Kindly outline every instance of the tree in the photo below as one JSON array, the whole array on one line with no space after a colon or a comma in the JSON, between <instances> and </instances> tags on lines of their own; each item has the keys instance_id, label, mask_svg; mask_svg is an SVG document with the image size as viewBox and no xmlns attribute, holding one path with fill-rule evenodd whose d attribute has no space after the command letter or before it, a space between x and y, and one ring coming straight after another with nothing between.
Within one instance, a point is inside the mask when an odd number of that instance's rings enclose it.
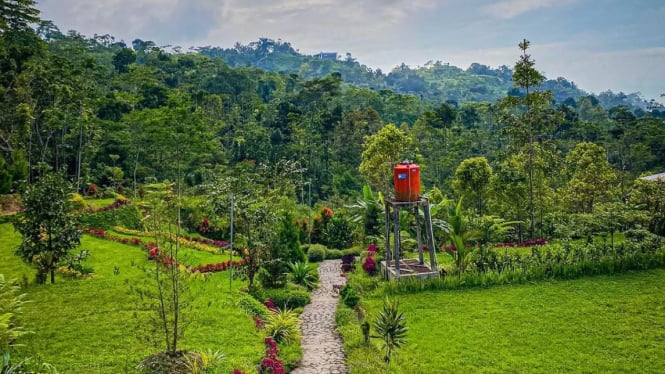
<instances>
[{"instance_id":1,"label":"tree","mask_svg":"<svg viewBox=\"0 0 665 374\"><path fill-rule=\"evenodd\" d=\"M35 7L35 0L0 0L0 33L10 30L24 30L28 29L30 24L37 23L39 20L39 11Z\"/></svg>"},{"instance_id":2,"label":"tree","mask_svg":"<svg viewBox=\"0 0 665 374\"><path fill-rule=\"evenodd\" d=\"M594 205L604 198L608 197L611 192L611 187L616 179L616 174L607 161L605 149L595 144L583 142L578 144L566 157L565 161L566 165L566 169L570 179L566 187L566 192L571 204L571 208L575 211L585 213L593 213Z\"/></svg>"},{"instance_id":3,"label":"tree","mask_svg":"<svg viewBox=\"0 0 665 374\"><path fill-rule=\"evenodd\" d=\"M399 129L393 124L388 124L375 134L365 138L359 171L366 176L371 186L385 194L391 191L392 169L394 165L403 159L410 146L410 139L403 131Z\"/></svg>"},{"instance_id":4,"label":"tree","mask_svg":"<svg viewBox=\"0 0 665 374\"><path fill-rule=\"evenodd\" d=\"M525 39L518 44L522 54L515 65L514 73L512 79L515 87L524 90L524 96L508 96L498 104L504 111L502 117L503 122L507 124L506 130L514 141L517 149L521 148L522 144L528 144L528 161L529 201L530 235L531 239L535 239L535 226L536 220L535 216L534 181L534 166L536 155L535 143L538 139L547 138L548 128L562 120L562 113L550 110L549 106L553 99L552 91L533 91L533 89L541 85L545 79L543 75L535 69L535 62L527 52L530 42Z\"/></svg>"},{"instance_id":5,"label":"tree","mask_svg":"<svg viewBox=\"0 0 665 374\"><path fill-rule=\"evenodd\" d=\"M456 179L453 185L460 195L467 196L474 201L477 214L482 215L483 208L485 204L486 196L489 190L490 183L492 176L492 170L486 158L484 157L475 157L464 160L456 170L455 175Z\"/></svg>"},{"instance_id":6,"label":"tree","mask_svg":"<svg viewBox=\"0 0 665 374\"><path fill-rule=\"evenodd\" d=\"M41 284L45 283L47 275L50 271L51 283L55 283L55 271L60 261L66 257L69 252L80 244L81 233L77 228L77 221L71 212L70 201L70 186L64 179L63 175L59 173L47 172L33 184L28 186L23 196L25 210L23 214L15 223L15 228L22 234L22 241L16 253L26 262L33 264L37 270L37 281Z\"/></svg>"}]
</instances>

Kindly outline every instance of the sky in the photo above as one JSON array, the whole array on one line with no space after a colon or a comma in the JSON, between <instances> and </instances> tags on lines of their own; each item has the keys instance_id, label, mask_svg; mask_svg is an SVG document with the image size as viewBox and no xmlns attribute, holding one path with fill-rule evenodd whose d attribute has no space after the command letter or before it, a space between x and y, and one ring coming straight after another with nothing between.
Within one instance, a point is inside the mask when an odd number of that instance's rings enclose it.
<instances>
[{"instance_id":1,"label":"sky","mask_svg":"<svg viewBox=\"0 0 665 374\"><path fill-rule=\"evenodd\" d=\"M526 37L531 43L530 54L536 62L536 68L550 78L564 77L588 92L597 93L608 90L627 93L641 92L644 98L665 101L665 60L665 0L655 0L101 0L37 0L42 19L51 20L63 31L75 30L87 36L109 34L129 45L136 38L153 41L160 46L179 46L186 50L192 46L209 46L231 47L237 42L246 44L262 37L289 42L303 54L314 54L323 51L337 52L343 56L349 53L362 64L386 73L402 63L415 67L424 65L429 61L441 61L466 69L473 61L493 67L504 65L513 66L520 53L517 44Z\"/></svg>"}]
</instances>

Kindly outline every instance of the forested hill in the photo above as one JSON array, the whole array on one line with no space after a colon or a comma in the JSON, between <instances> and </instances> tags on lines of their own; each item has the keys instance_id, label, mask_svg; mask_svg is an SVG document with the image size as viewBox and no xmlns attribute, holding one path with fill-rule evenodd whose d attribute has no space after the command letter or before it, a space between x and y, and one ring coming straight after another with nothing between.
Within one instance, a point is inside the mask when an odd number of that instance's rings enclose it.
<instances>
[{"instance_id":1,"label":"forested hill","mask_svg":"<svg viewBox=\"0 0 665 374\"><path fill-rule=\"evenodd\" d=\"M212 58L220 58L232 67L244 67L251 66L264 70L285 73L294 73L305 79L321 78L334 72L339 72L345 82L359 87L377 90L385 89L400 93L413 94L433 103L453 102L457 103L486 101L496 102L510 93L515 94L512 79L512 68L504 65L494 69L479 63L474 63L465 70L439 61L429 61L421 67L413 68L403 64L386 73L361 64L349 53L337 56L335 52L331 54L303 55L288 42L263 38L257 41L244 45L238 43L232 48L213 47L209 46L196 48L199 53ZM539 89L552 91L557 102L563 102L568 99L574 100L589 94L566 78L547 79ZM624 94L607 91L595 96L605 109L620 105L643 110L648 109L649 103L636 93Z\"/></svg>"},{"instance_id":2,"label":"forested hill","mask_svg":"<svg viewBox=\"0 0 665 374\"><path fill-rule=\"evenodd\" d=\"M265 40L227 50L206 48L190 53L138 39L129 46L108 35L85 36L73 31L63 33L52 23L30 15L18 20L0 12L0 194L19 191L38 176L45 165L63 171L79 192L94 184L136 195L146 183L183 178L190 187L201 188L214 177L222 174L253 175L267 166L298 171L291 176L300 203L311 192L312 200L348 199L361 193L364 183L377 187L391 175L390 164L408 158L419 162L424 187L437 186L447 194L455 193L456 170L467 160L485 159L493 169L501 192L516 192L510 197L517 204L524 202L525 167L537 165L528 157L538 156L539 184L562 195L574 172L565 157L576 149L594 143L594 161L613 169L610 187L624 189L640 174L661 172L665 163L665 110L639 110L621 105L621 97L607 110L600 97L586 95L565 80L543 82L543 87L554 88L553 96L532 86L529 97L513 89L512 70L505 67L494 70L475 64L466 71L437 62L415 70L402 65L387 75L360 65L351 57L329 60L299 54L287 43ZM597 181L599 172L585 166L578 169L593 172L593 191L605 189ZM519 62L520 50L515 49L515 60ZM536 98L525 107L526 98Z\"/></svg>"}]
</instances>

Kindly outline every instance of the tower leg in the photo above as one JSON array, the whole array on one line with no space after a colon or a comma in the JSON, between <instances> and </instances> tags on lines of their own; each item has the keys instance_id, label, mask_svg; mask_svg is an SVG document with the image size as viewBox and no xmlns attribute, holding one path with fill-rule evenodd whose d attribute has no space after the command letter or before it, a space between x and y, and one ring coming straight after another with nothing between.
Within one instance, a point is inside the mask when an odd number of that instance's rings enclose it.
<instances>
[{"instance_id":1,"label":"tower leg","mask_svg":"<svg viewBox=\"0 0 665 374\"><path fill-rule=\"evenodd\" d=\"M389 278L389 270L391 258L390 237L390 205L385 201L384 208L385 232L386 243L385 244L385 263L386 267L385 272L385 279L388 280Z\"/></svg>"},{"instance_id":2,"label":"tower leg","mask_svg":"<svg viewBox=\"0 0 665 374\"><path fill-rule=\"evenodd\" d=\"M417 246L419 258L419 263L420 265L424 265L423 251L423 245L421 235L421 223L419 215L419 207L420 206L416 205L414 207L414 211L416 219L416 228L417 242Z\"/></svg>"},{"instance_id":3,"label":"tower leg","mask_svg":"<svg viewBox=\"0 0 665 374\"><path fill-rule=\"evenodd\" d=\"M394 241L394 255L396 275L399 276L400 274L400 268L399 264L400 260L400 242L399 223L400 225L399 218L399 209L393 206Z\"/></svg>"},{"instance_id":4,"label":"tower leg","mask_svg":"<svg viewBox=\"0 0 665 374\"><path fill-rule=\"evenodd\" d=\"M428 245L430 249L429 254L430 252L430 266L432 271L438 271L436 256L436 250L434 242L432 223L430 212L430 207L428 201L426 201L424 207L425 218L426 232L427 237Z\"/></svg>"}]
</instances>

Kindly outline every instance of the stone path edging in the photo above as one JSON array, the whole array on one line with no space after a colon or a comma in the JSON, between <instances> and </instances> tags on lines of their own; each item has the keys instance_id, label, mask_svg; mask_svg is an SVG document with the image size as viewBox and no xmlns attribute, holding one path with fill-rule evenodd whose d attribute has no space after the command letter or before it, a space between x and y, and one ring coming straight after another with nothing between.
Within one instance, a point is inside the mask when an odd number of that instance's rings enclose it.
<instances>
[{"instance_id":1,"label":"stone path edging","mask_svg":"<svg viewBox=\"0 0 665 374\"><path fill-rule=\"evenodd\" d=\"M293 374L344 374L348 372L346 366L342 340L336 330L335 321L335 314L338 303L337 292L332 287L345 284L347 278L341 277L341 260L324 260L318 268L320 278L319 287L313 291L311 303L304 308L304 312L300 316L301 322L303 359L299 367L292 371Z\"/></svg>"}]
</instances>

